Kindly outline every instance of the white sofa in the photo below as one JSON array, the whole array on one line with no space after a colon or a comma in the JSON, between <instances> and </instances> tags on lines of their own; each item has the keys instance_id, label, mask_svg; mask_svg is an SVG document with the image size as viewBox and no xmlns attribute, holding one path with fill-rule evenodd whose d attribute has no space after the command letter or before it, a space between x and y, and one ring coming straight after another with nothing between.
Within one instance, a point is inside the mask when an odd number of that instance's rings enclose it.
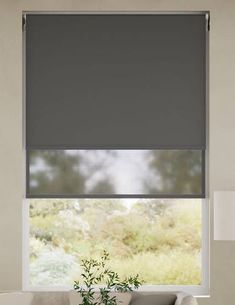
<instances>
[{"instance_id":1,"label":"white sofa","mask_svg":"<svg viewBox=\"0 0 235 305\"><path fill-rule=\"evenodd\" d=\"M2 292L4 293L0 293L0 305L31 305L33 298L33 293L29 293L13 292Z\"/></svg>"},{"instance_id":2,"label":"white sofa","mask_svg":"<svg viewBox=\"0 0 235 305\"><path fill-rule=\"evenodd\" d=\"M0 293L0 305L78 305L81 303L81 299L79 295L72 291L70 292L22 292ZM131 294L122 295L118 296L118 300L120 300L120 305L197 305L196 299L192 296L181 292L169 293L147 293L135 292Z\"/></svg>"}]
</instances>

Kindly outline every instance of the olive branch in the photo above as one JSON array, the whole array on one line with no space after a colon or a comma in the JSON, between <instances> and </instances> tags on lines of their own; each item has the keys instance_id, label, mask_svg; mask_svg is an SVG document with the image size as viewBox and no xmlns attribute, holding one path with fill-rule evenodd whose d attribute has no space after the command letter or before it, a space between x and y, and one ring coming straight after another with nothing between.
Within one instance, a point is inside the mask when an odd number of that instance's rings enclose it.
<instances>
[{"instance_id":1,"label":"olive branch","mask_svg":"<svg viewBox=\"0 0 235 305\"><path fill-rule=\"evenodd\" d=\"M82 303L78 305L117 305L117 296L109 294L112 292L129 292L139 288L141 282L138 274L134 276L127 277L123 280L120 280L118 273L113 271L108 267L107 268L106 263L109 259L109 253L105 250L102 255L100 260L90 259L83 259L81 262L81 266L83 269L82 278L85 285L81 285L79 281L74 281L74 290L81 295L82 299ZM95 286L101 284L103 285L99 289L99 296L95 298Z\"/></svg>"}]
</instances>

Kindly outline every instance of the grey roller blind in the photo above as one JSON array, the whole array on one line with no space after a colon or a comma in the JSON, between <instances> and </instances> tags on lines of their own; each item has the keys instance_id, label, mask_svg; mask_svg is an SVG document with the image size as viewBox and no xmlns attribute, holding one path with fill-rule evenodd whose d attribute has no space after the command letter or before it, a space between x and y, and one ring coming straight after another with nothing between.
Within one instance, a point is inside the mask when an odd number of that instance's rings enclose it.
<instances>
[{"instance_id":1,"label":"grey roller blind","mask_svg":"<svg viewBox=\"0 0 235 305\"><path fill-rule=\"evenodd\" d=\"M131 149L135 148L150 149L205 149L205 100L206 22L204 14L164 15L126 14L42 15L28 14L26 25L26 140L28 149L65 149L98 148L114 149L122 148Z\"/></svg>"}]
</instances>

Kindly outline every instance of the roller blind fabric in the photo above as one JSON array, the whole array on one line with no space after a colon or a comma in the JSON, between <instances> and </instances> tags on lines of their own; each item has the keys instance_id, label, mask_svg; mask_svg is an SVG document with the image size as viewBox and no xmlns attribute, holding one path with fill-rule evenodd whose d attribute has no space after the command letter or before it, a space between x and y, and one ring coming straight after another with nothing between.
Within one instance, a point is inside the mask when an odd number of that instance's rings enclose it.
<instances>
[{"instance_id":1,"label":"roller blind fabric","mask_svg":"<svg viewBox=\"0 0 235 305\"><path fill-rule=\"evenodd\" d=\"M160 15L150 14L28 14L26 22L26 143L27 149L164 149L205 149L206 51L206 20L204 14L164 14Z\"/></svg>"}]
</instances>

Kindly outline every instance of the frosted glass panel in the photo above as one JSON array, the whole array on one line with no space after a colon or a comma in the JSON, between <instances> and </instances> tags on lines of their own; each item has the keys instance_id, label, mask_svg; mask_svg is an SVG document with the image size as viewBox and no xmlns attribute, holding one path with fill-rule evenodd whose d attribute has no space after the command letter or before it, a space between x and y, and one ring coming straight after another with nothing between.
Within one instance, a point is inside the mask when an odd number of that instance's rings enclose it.
<instances>
[{"instance_id":1,"label":"frosted glass panel","mask_svg":"<svg viewBox=\"0 0 235 305\"><path fill-rule=\"evenodd\" d=\"M70 196L103 195L107 196L118 195L124 196L131 195L176 196L193 196L198 197L202 195L203 175L202 168L202 152L198 150L46 150L35 150L29 152L28 195L28 197L43 196Z\"/></svg>"}]
</instances>

